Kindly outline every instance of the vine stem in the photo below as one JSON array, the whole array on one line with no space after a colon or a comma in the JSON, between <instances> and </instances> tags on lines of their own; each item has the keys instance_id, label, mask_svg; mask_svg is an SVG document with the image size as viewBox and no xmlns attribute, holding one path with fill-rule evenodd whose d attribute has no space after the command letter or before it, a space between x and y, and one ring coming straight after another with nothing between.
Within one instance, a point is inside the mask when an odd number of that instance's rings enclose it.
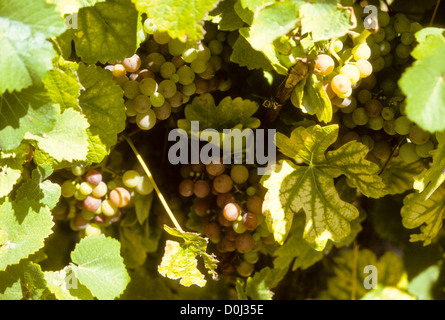
<instances>
[{"instance_id":1,"label":"vine stem","mask_svg":"<svg viewBox=\"0 0 445 320\"><path fill-rule=\"evenodd\" d=\"M436 15L438 10L438 8L440 4L441 0L437 0L435 8L431 19L429 24L430 28L432 26Z\"/></svg>"},{"instance_id":2,"label":"vine stem","mask_svg":"<svg viewBox=\"0 0 445 320\"><path fill-rule=\"evenodd\" d=\"M157 185L151 173L142 157L134 145L132 141L129 136L124 136L124 138L130 146L139 162L143 168L154 188L157 194L167 213L175 226L180 232L184 232L180 225L176 219L173 213L169 207L165 199Z\"/></svg>"}]
</instances>

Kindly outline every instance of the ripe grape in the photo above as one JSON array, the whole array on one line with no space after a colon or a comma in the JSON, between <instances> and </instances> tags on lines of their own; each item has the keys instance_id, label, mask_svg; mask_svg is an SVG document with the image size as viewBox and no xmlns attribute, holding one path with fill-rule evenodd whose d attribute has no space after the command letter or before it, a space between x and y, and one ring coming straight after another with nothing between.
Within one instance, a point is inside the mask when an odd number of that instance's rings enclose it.
<instances>
[{"instance_id":1,"label":"ripe grape","mask_svg":"<svg viewBox=\"0 0 445 320\"><path fill-rule=\"evenodd\" d=\"M224 206L223 213L224 217L229 221L236 221L240 215L241 213L241 208L238 204L233 202L229 202Z\"/></svg>"},{"instance_id":2,"label":"ripe grape","mask_svg":"<svg viewBox=\"0 0 445 320\"><path fill-rule=\"evenodd\" d=\"M159 93L163 95L165 99L166 99L170 98L174 96L177 90L177 87L175 82L167 79L160 82L158 88Z\"/></svg>"},{"instance_id":3,"label":"ripe grape","mask_svg":"<svg viewBox=\"0 0 445 320\"><path fill-rule=\"evenodd\" d=\"M160 120L165 120L169 118L171 114L172 110L170 103L167 101L165 101L163 105L159 107L155 107L153 110L155 113L157 119Z\"/></svg>"},{"instance_id":4,"label":"ripe grape","mask_svg":"<svg viewBox=\"0 0 445 320\"><path fill-rule=\"evenodd\" d=\"M110 191L109 197L112 203L119 207L119 208L127 206L131 199L131 196L128 190L122 187L118 187Z\"/></svg>"},{"instance_id":5,"label":"ripe grape","mask_svg":"<svg viewBox=\"0 0 445 320\"><path fill-rule=\"evenodd\" d=\"M415 148L416 148L416 152L420 158L427 158L431 156L430 152L434 149L434 143L430 140L429 139L426 143L422 144L417 144Z\"/></svg>"},{"instance_id":6,"label":"ripe grape","mask_svg":"<svg viewBox=\"0 0 445 320\"><path fill-rule=\"evenodd\" d=\"M133 170L128 170L123 174L122 179L122 181L125 186L129 188L133 188L137 186L139 183L142 177L141 176L137 171Z\"/></svg>"},{"instance_id":7,"label":"ripe grape","mask_svg":"<svg viewBox=\"0 0 445 320\"><path fill-rule=\"evenodd\" d=\"M248 212L244 214L242 218L242 222L244 226L247 230L254 230L258 225L258 219L256 214L249 212Z\"/></svg>"},{"instance_id":8,"label":"ripe grape","mask_svg":"<svg viewBox=\"0 0 445 320\"><path fill-rule=\"evenodd\" d=\"M184 50L181 55L183 59L186 63L190 63L194 61L197 58L198 54L197 50L194 48L189 48L185 50Z\"/></svg>"},{"instance_id":9,"label":"ripe grape","mask_svg":"<svg viewBox=\"0 0 445 320\"><path fill-rule=\"evenodd\" d=\"M369 119L368 115L366 113L364 108L363 107L359 107L354 110L352 114L352 118L355 124L361 126L366 125Z\"/></svg>"},{"instance_id":10,"label":"ripe grape","mask_svg":"<svg viewBox=\"0 0 445 320\"><path fill-rule=\"evenodd\" d=\"M145 62L148 69L153 72L157 74L160 70L162 64L166 61L164 56L161 54L157 52L152 52L145 58Z\"/></svg>"},{"instance_id":11,"label":"ripe grape","mask_svg":"<svg viewBox=\"0 0 445 320\"><path fill-rule=\"evenodd\" d=\"M319 54L316 59L315 61L314 70L315 72L321 75L328 75L333 71L335 67L335 63L333 59L329 55L325 54Z\"/></svg>"},{"instance_id":12,"label":"ripe grape","mask_svg":"<svg viewBox=\"0 0 445 320\"><path fill-rule=\"evenodd\" d=\"M342 74L337 74L331 81L331 87L334 92L339 96L343 96L347 94L351 89L351 82L348 77Z\"/></svg>"},{"instance_id":13,"label":"ripe grape","mask_svg":"<svg viewBox=\"0 0 445 320\"><path fill-rule=\"evenodd\" d=\"M200 73L204 72L207 68L208 61L206 60L198 59L197 57L190 65L190 67L194 72L199 74Z\"/></svg>"},{"instance_id":14,"label":"ripe grape","mask_svg":"<svg viewBox=\"0 0 445 320\"><path fill-rule=\"evenodd\" d=\"M103 214L108 217L110 217L117 213L118 209L117 205L116 205L109 199L104 199L101 204L101 208L102 214Z\"/></svg>"},{"instance_id":15,"label":"ripe grape","mask_svg":"<svg viewBox=\"0 0 445 320\"><path fill-rule=\"evenodd\" d=\"M239 184L245 183L248 179L249 176L249 172L246 166L242 165L234 165L231 170L230 172L230 176L232 179L234 183Z\"/></svg>"},{"instance_id":16,"label":"ripe grape","mask_svg":"<svg viewBox=\"0 0 445 320\"><path fill-rule=\"evenodd\" d=\"M113 77L118 78L124 77L125 76L127 71L123 65L121 64L115 64L113 69L112 72Z\"/></svg>"},{"instance_id":17,"label":"ripe grape","mask_svg":"<svg viewBox=\"0 0 445 320\"><path fill-rule=\"evenodd\" d=\"M193 191L195 196L199 198L204 198L209 195L211 189L209 183L205 180L199 180L195 182L194 185Z\"/></svg>"},{"instance_id":18,"label":"ripe grape","mask_svg":"<svg viewBox=\"0 0 445 320\"><path fill-rule=\"evenodd\" d=\"M95 186L91 194L95 197L100 198L106 195L106 194L108 190L107 185L104 181L102 181L96 186Z\"/></svg>"},{"instance_id":19,"label":"ripe grape","mask_svg":"<svg viewBox=\"0 0 445 320\"><path fill-rule=\"evenodd\" d=\"M67 180L63 182L63 183L61 186L61 195L65 198L69 198L73 197L76 190L76 186L74 181Z\"/></svg>"},{"instance_id":20,"label":"ripe grape","mask_svg":"<svg viewBox=\"0 0 445 320\"><path fill-rule=\"evenodd\" d=\"M153 34L157 29L157 27L153 20L153 19L148 18L144 21L143 28L148 34Z\"/></svg>"},{"instance_id":21,"label":"ripe grape","mask_svg":"<svg viewBox=\"0 0 445 320\"><path fill-rule=\"evenodd\" d=\"M235 241L237 250L241 253L245 253L250 251L253 249L254 245L254 240L251 234L249 233L242 233L237 237Z\"/></svg>"},{"instance_id":22,"label":"ripe grape","mask_svg":"<svg viewBox=\"0 0 445 320\"><path fill-rule=\"evenodd\" d=\"M193 95L196 91L196 84L193 82L187 85L183 85L181 91L185 96L189 96Z\"/></svg>"},{"instance_id":23,"label":"ripe grape","mask_svg":"<svg viewBox=\"0 0 445 320\"><path fill-rule=\"evenodd\" d=\"M85 235L88 236L97 236L103 233L99 225L95 223L91 223L87 225L85 229Z\"/></svg>"},{"instance_id":24,"label":"ripe grape","mask_svg":"<svg viewBox=\"0 0 445 320\"><path fill-rule=\"evenodd\" d=\"M140 55L135 54L134 55L128 58L126 58L122 61L122 65L123 65L127 72L134 72L138 70L140 68L141 64L141 60L139 56Z\"/></svg>"},{"instance_id":25,"label":"ripe grape","mask_svg":"<svg viewBox=\"0 0 445 320\"><path fill-rule=\"evenodd\" d=\"M384 131L389 135L394 135L398 132L395 131L395 119L391 119L389 120L385 120L383 126Z\"/></svg>"},{"instance_id":26,"label":"ripe grape","mask_svg":"<svg viewBox=\"0 0 445 320\"><path fill-rule=\"evenodd\" d=\"M88 195L92 193L93 189L93 186L89 183L85 181L80 184L79 189L80 193L84 195Z\"/></svg>"},{"instance_id":27,"label":"ripe grape","mask_svg":"<svg viewBox=\"0 0 445 320\"><path fill-rule=\"evenodd\" d=\"M224 208L224 207L227 203L235 201L232 193L223 193L225 194L221 194L217 195L216 202L218 207L220 208Z\"/></svg>"},{"instance_id":28,"label":"ripe grape","mask_svg":"<svg viewBox=\"0 0 445 320\"><path fill-rule=\"evenodd\" d=\"M401 116L396 119L395 118L394 126L394 130L400 135L407 135L409 134L412 123L406 116Z\"/></svg>"},{"instance_id":29,"label":"ripe grape","mask_svg":"<svg viewBox=\"0 0 445 320\"><path fill-rule=\"evenodd\" d=\"M146 96L150 96L154 94L158 89L158 84L155 79L149 78L144 78L139 84L139 88L141 93Z\"/></svg>"},{"instance_id":30,"label":"ripe grape","mask_svg":"<svg viewBox=\"0 0 445 320\"><path fill-rule=\"evenodd\" d=\"M133 105L134 109L137 113L144 113L148 111L151 107L151 103L149 98L145 95L143 94L139 94L141 95L136 96L133 101L134 101Z\"/></svg>"},{"instance_id":31,"label":"ripe grape","mask_svg":"<svg viewBox=\"0 0 445 320\"><path fill-rule=\"evenodd\" d=\"M395 112L394 108L392 107L384 107L381 112L381 116L382 116L384 120L390 120L394 118Z\"/></svg>"},{"instance_id":32,"label":"ripe grape","mask_svg":"<svg viewBox=\"0 0 445 320\"><path fill-rule=\"evenodd\" d=\"M380 116L381 110L382 112L383 107L382 103L379 100L375 99L371 99L366 102L364 108L367 116L372 117L376 117Z\"/></svg>"},{"instance_id":33,"label":"ripe grape","mask_svg":"<svg viewBox=\"0 0 445 320\"><path fill-rule=\"evenodd\" d=\"M405 143L399 147L399 154L402 160L407 163L411 163L416 161L420 159L420 156L417 154L416 149L416 145L412 143Z\"/></svg>"},{"instance_id":34,"label":"ripe grape","mask_svg":"<svg viewBox=\"0 0 445 320\"><path fill-rule=\"evenodd\" d=\"M371 50L367 43L363 43L358 45L357 45L352 49L352 53L356 61L361 60L366 60L370 58L371 54Z\"/></svg>"},{"instance_id":35,"label":"ripe grape","mask_svg":"<svg viewBox=\"0 0 445 320\"><path fill-rule=\"evenodd\" d=\"M370 76L372 73L373 69L372 65L369 61L362 59L361 59L357 61L356 62L355 64L358 69L360 73L361 78L365 78Z\"/></svg>"},{"instance_id":36,"label":"ripe grape","mask_svg":"<svg viewBox=\"0 0 445 320\"><path fill-rule=\"evenodd\" d=\"M409 137L410 141L417 145L421 145L426 143L430 138L430 134L417 125L414 125L410 128L409 133Z\"/></svg>"},{"instance_id":37,"label":"ripe grape","mask_svg":"<svg viewBox=\"0 0 445 320\"><path fill-rule=\"evenodd\" d=\"M195 75L194 71L188 66L186 64L178 69L176 73L179 77L179 83L183 85L186 85L191 83L194 81Z\"/></svg>"},{"instance_id":38,"label":"ripe grape","mask_svg":"<svg viewBox=\"0 0 445 320\"><path fill-rule=\"evenodd\" d=\"M185 179L181 181L179 185L179 192L182 196L187 197L189 197L193 195L194 183L191 179Z\"/></svg>"},{"instance_id":39,"label":"ripe grape","mask_svg":"<svg viewBox=\"0 0 445 320\"><path fill-rule=\"evenodd\" d=\"M375 117L369 118L368 123L369 128L370 128L373 130L378 131L382 129L385 121L381 116L377 116L379 117Z\"/></svg>"},{"instance_id":40,"label":"ripe grape","mask_svg":"<svg viewBox=\"0 0 445 320\"><path fill-rule=\"evenodd\" d=\"M141 84L137 81L133 80L130 80L126 82L123 87L125 97L129 99L133 99L140 94L139 84Z\"/></svg>"},{"instance_id":41,"label":"ripe grape","mask_svg":"<svg viewBox=\"0 0 445 320\"><path fill-rule=\"evenodd\" d=\"M250 276L253 273L254 269L254 265L243 260L240 263L236 268L237 273L241 276L246 278Z\"/></svg>"},{"instance_id":42,"label":"ripe grape","mask_svg":"<svg viewBox=\"0 0 445 320\"><path fill-rule=\"evenodd\" d=\"M262 214L262 207L264 199L257 195L255 195L253 196L248 198L246 205L247 209L247 211L258 215Z\"/></svg>"},{"instance_id":43,"label":"ripe grape","mask_svg":"<svg viewBox=\"0 0 445 320\"><path fill-rule=\"evenodd\" d=\"M101 206L102 201L100 198L96 198L92 196L89 195L84 199L83 204L84 208L88 210L93 212L100 208Z\"/></svg>"},{"instance_id":44,"label":"ripe grape","mask_svg":"<svg viewBox=\"0 0 445 320\"><path fill-rule=\"evenodd\" d=\"M229 175L225 174L224 174L217 176L213 181L213 186L215 190L219 193L225 193L229 192L232 188L233 184L233 182Z\"/></svg>"},{"instance_id":45,"label":"ripe grape","mask_svg":"<svg viewBox=\"0 0 445 320\"><path fill-rule=\"evenodd\" d=\"M210 200L208 199L198 199L193 205L194 212L199 216L204 217L207 215L208 210L210 210L211 206Z\"/></svg>"},{"instance_id":46,"label":"ripe grape","mask_svg":"<svg viewBox=\"0 0 445 320\"><path fill-rule=\"evenodd\" d=\"M360 79L360 72L358 68L354 65L350 64L347 64L340 69L340 73L346 75L349 79L351 82L351 84L353 84L357 83Z\"/></svg>"},{"instance_id":47,"label":"ripe grape","mask_svg":"<svg viewBox=\"0 0 445 320\"><path fill-rule=\"evenodd\" d=\"M388 141L383 140L381 141L376 142L372 151L372 152L376 157L382 161L386 161L389 157L390 156L392 151L391 146Z\"/></svg>"},{"instance_id":48,"label":"ripe grape","mask_svg":"<svg viewBox=\"0 0 445 320\"><path fill-rule=\"evenodd\" d=\"M212 222L205 224L203 227L204 234L213 242L220 240L221 233L221 229L219 225L215 222Z\"/></svg>"}]
</instances>

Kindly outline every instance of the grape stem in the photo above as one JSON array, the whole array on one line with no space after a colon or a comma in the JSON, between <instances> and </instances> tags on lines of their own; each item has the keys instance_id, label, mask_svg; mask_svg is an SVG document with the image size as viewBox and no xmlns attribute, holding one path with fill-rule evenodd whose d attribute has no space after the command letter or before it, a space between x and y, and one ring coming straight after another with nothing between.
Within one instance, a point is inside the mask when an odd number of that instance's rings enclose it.
<instances>
[{"instance_id":1,"label":"grape stem","mask_svg":"<svg viewBox=\"0 0 445 320\"><path fill-rule=\"evenodd\" d=\"M430 28L432 26L437 12L438 10L438 6L439 8L440 2L442 0L437 0L435 8L429 24Z\"/></svg>"},{"instance_id":2,"label":"grape stem","mask_svg":"<svg viewBox=\"0 0 445 320\"><path fill-rule=\"evenodd\" d=\"M130 146L139 162L144 170L146 174L153 186L161 202L170 218L175 226L180 232L184 232L175 217L168 205L160 190L157 185L151 173L142 157L134 145L131 139L126 135L124 135L124 138Z\"/></svg>"}]
</instances>

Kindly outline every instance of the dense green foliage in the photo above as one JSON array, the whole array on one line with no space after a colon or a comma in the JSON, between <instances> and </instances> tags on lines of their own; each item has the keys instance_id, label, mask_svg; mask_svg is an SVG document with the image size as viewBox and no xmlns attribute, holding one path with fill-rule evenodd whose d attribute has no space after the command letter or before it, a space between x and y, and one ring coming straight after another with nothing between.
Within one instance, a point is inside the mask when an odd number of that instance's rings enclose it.
<instances>
[{"instance_id":1,"label":"dense green foliage","mask_svg":"<svg viewBox=\"0 0 445 320\"><path fill-rule=\"evenodd\" d=\"M438 1L272 0L89 0L0 0L0 275L0 300L136 299L442 299L445 286L443 269L445 198L445 31Z\"/></svg>"}]
</instances>

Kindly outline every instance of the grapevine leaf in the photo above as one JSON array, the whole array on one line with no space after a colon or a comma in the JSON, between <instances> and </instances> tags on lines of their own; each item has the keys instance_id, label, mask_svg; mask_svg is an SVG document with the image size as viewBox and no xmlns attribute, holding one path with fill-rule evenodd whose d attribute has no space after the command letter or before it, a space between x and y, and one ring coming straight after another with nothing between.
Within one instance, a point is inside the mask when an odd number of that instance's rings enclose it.
<instances>
[{"instance_id":1,"label":"grapevine leaf","mask_svg":"<svg viewBox=\"0 0 445 320\"><path fill-rule=\"evenodd\" d=\"M383 181L386 186L387 193L392 195L396 194L400 194L412 189L416 178L415 177L419 175L425 167L422 161L417 161L409 164L404 161L398 156L391 159L388 165L383 172L381 176Z\"/></svg>"},{"instance_id":2,"label":"grapevine leaf","mask_svg":"<svg viewBox=\"0 0 445 320\"><path fill-rule=\"evenodd\" d=\"M51 131L42 133L37 135L28 133L25 134L25 139L36 141L39 149L41 149L58 161L67 160L65 161L81 160L85 160L88 152L88 140L87 129L89 125L85 117L78 112L72 109L67 109L61 114L56 117L55 126Z\"/></svg>"},{"instance_id":3,"label":"grapevine leaf","mask_svg":"<svg viewBox=\"0 0 445 320\"><path fill-rule=\"evenodd\" d=\"M255 12L254 18L251 27L249 38L248 40L254 49L260 51L273 42L278 37L286 34L294 28L299 16L298 8L301 3L299 1L289 0L279 2L275 2L262 7Z\"/></svg>"},{"instance_id":4,"label":"grapevine leaf","mask_svg":"<svg viewBox=\"0 0 445 320\"><path fill-rule=\"evenodd\" d=\"M424 28L415 34L416 40L418 41L418 45L414 48L411 54L416 60L422 60L424 59L433 53L441 46L445 44L445 39L444 35L445 33L445 29L437 28L433 28Z\"/></svg>"},{"instance_id":5,"label":"grapevine leaf","mask_svg":"<svg viewBox=\"0 0 445 320\"><path fill-rule=\"evenodd\" d=\"M218 29L224 31L233 31L238 29L244 25L244 23L238 15L235 10L235 2L238 0L225 0L219 2L217 7L210 12L209 15L215 18L220 18L218 24Z\"/></svg>"},{"instance_id":6,"label":"grapevine leaf","mask_svg":"<svg viewBox=\"0 0 445 320\"><path fill-rule=\"evenodd\" d=\"M423 245L429 245L434 237L436 237L442 227L445 214L445 189L442 185L427 199L425 200L422 194L417 192L409 194L404 198L403 203L404 204L401 210L403 227L410 229L420 227L421 234L412 234L409 241L423 241Z\"/></svg>"},{"instance_id":7,"label":"grapevine leaf","mask_svg":"<svg viewBox=\"0 0 445 320\"><path fill-rule=\"evenodd\" d=\"M51 4L47 4L45 0L25 1L4 0L0 4L0 46L2 49L0 52L0 71L4 76L0 82L0 93L22 89L39 83L48 70L52 68L52 59L55 53L50 42L45 39L54 37L61 33L65 30L63 20Z\"/></svg>"},{"instance_id":8,"label":"grapevine leaf","mask_svg":"<svg viewBox=\"0 0 445 320\"><path fill-rule=\"evenodd\" d=\"M191 121L199 121L199 129L202 130L211 128L221 132L225 129L230 129L240 124L241 124L243 128L257 128L260 124L260 120L252 116L258 110L258 105L256 102L238 97L234 99L228 96L221 100L217 107L216 105L213 96L208 93L195 97L185 108L185 119L178 120L178 127L187 131L188 133L191 129Z\"/></svg>"},{"instance_id":9,"label":"grapevine leaf","mask_svg":"<svg viewBox=\"0 0 445 320\"><path fill-rule=\"evenodd\" d=\"M253 22L255 12L256 12L262 8L262 7L274 2L275 1L267 0L239 0L236 5L235 8L236 11L242 20L248 24L251 25Z\"/></svg>"},{"instance_id":10,"label":"grapevine leaf","mask_svg":"<svg viewBox=\"0 0 445 320\"><path fill-rule=\"evenodd\" d=\"M71 108L76 109L79 103L78 98L80 94L81 86L78 81L77 74L70 69L64 71L60 69L54 69L49 71L43 81L46 90L49 98L54 102L60 105L61 111Z\"/></svg>"},{"instance_id":11,"label":"grapevine leaf","mask_svg":"<svg viewBox=\"0 0 445 320\"><path fill-rule=\"evenodd\" d=\"M378 177L379 168L376 164L365 159L369 149L364 145L355 141L351 141L334 151L329 151L326 156L327 160L327 171L334 177L343 174L347 177L349 182L359 190L363 194L368 197L379 198L386 195L385 185L379 175Z\"/></svg>"},{"instance_id":12,"label":"grapevine leaf","mask_svg":"<svg viewBox=\"0 0 445 320\"><path fill-rule=\"evenodd\" d=\"M120 254L120 243L114 239L100 235L98 236L91 236L83 238L76 246L74 250L71 254L72 262L70 265L79 281L89 289L93 295L99 299L109 300L118 297L125 289L130 279Z\"/></svg>"},{"instance_id":13,"label":"grapevine leaf","mask_svg":"<svg viewBox=\"0 0 445 320\"><path fill-rule=\"evenodd\" d=\"M445 132L437 132L436 135L438 142L438 148L434 152L432 156L433 160L431 167L427 171L426 169L419 175L415 178L414 185L414 189L418 190L422 195L423 199L428 199L435 191L445 180Z\"/></svg>"},{"instance_id":14,"label":"grapevine leaf","mask_svg":"<svg viewBox=\"0 0 445 320\"><path fill-rule=\"evenodd\" d=\"M106 63L113 63L117 60L121 60L134 54L136 47L137 38L136 40L138 14L130 0L109 0L105 2L98 2L92 7L83 7L78 10L77 17L77 28L70 29L75 45L77 55L82 58L82 62L93 64L97 62Z\"/></svg>"},{"instance_id":15,"label":"grapevine leaf","mask_svg":"<svg viewBox=\"0 0 445 320\"><path fill-rule=\"evenodd\" d=\"M84 7L93 6L98 2L104 2L107 0L47 0L48 3L54 3L56 7L56 8L60 13L63 18L66 14L70 14L77 13L80 8Z\"/></svg>"},{"instance_id":16,"label":"grapevine leaf","mask_svg":"<svg viewBox=\"0 0 445 320\"><path fill-rule=\"evenodd\" d=\"M420 50L416 51L416 56L423 59L418 59L413 65L406 69L399 81L399 85L406 96L406 113L409 119L416 123L425 130L432 132L441 131L445 129L445 124L443 120L445 117L445 63L442 58L445 54L445 42L440 45L436 46L434 51L427 54ZM423 49L429 51L431 46L421 43Z\"/></svg>"},{"instance_id":17,"label":"grapevine leaf","mask_svg":"<svg viewBox=\"0 0 445 320\"><path fill-rule=\"evenodd\" d=\"M55 119L58 113L58 106L50 102L43 87L36 87L34 86L17 93L6 93L0 97L0 149L7 150L11 150L19 147L26 133L38 134L49 131L54 127Z\"/></svg>"},{"instance_id":18,"label":"grapevine leaf","mask_svg":"<svg viewBox=\"0 0 445 320\"><path fill-rule=\"evenodd\" d=\"M58 300L93 300L94 298L89 290L85 286L78 282L74 275L73 270L68 266L63 269L59 271L45 271L44 275L48 288L52 294L53 293Z\"/></svg>"},{"instance_id":19,"label":"grapevine leaf","mask_svg":"<svg viewBox=\"0 0 445 320\"><path fill-rule=\"evenodd\" d=\"M323 87L323 83L317 79L318 78L314 75L308 77L304 84L304 91L302 95L302 99L301 108L304 112L312 115L315 114L320 122L329 123L332 119L332 107L331 102L326 92Z\"/></svg>"},{"instance_id":20,"label":"grapevine leaf","mask_svg":"<svg viewBox=\"0 0 445 320\"><path fill-rule=\"evenodd\" d=\"M300 15L302 18L301 22L302 28L302 34L311 32L313 41L327 40L333 38L342 36L352 27L351 16L350 12L347 10L337 6L338 0L317 0L319 1L305 2L300 8Z\"/></svg>"},{"instance_id":21,"label":"grapevine leaf","mask_svg":"<svg viewBox=\"0 0 445 320\"><path fill-rule=\"evenodd\" d=\"M192 0L185 2L179 2L175 0L164 0L160 1L144 0L132 0L135 4L139 12L146 13L148 17L153 19L159 30L167 31L172 38L178 38L184 42L189 41L193 42L201 40L203 33L202 24L210 10L211 11L217 4L219 0Z\"/></svg>"},{"instance_id":22,"label":"grapevine leaf","mask_svg":"<svg viewBox=\"0 0 445 320\"><path fill-rule=\"evenodd\" d=\"M112 80L111 75L108 71L96 66L87 66L80 64L78 74L80 82L85 89L81 93L79 100L81 113L86 116L90 125L88 129L89 141L89 150L87 158L87 162L101 162L104 157L109 153L111 146L115 146L117 139L117 134L124 130L126 118L122 89Z\"/></svg>"},{"instance_id":23,"label":"grapevine leaf","mask_svg":"<svg viewBox=\"0 0 445 320\"><path fill-rule=\"evenodd\" d=\"M34 263L26 261L23 261L18 264L10 266L4 271L0 271L0 300L18 300L22 299L33 300L40 300L44 299L47 292L46 282L40 266Z\"/></svg>"},{"instance_id":24,"label":"grapevine leaf","mask_svg":"<svg viewBox=\"0 0 445 320\"><path fill-rule=\"evenodd\" d=\"M4 152L0 151L0 198L5 196L10 193L14 185L19 182L22 174L23 168L23 164L31 151L31 146L25 143L20 145L17 149L9 152Z\"/></svg>"},{"instance_id":25,"label":"grapevine leaf","mask_svg":"<svg viewBox=\"0 0 445 320\"><path fill-rule=\"evenodd\" d=\"M245 292L247 296L254 300L272 300L273 296L273 292L271 290L282 280L286 273L287 269L272 268L266 267L261 270L262 271L257 272L251 277L247 279L245 288Z\"/></svg>"},{"instance_id":26,"label":"grapevine leaf","mask_svg":"<svg viewBox=\"0 0 445 320\"><path fill-rule=\"evenodd\" d=\"M247 67L249 70L256 69L262 69L265 71L271 71L272 67L270 62L263 53L252 48L251 44L247 40L244 36L238 36L232 48L233 50L230 58L232 62L236 63L243 67Z\"/></svg>"},{"instance_id":27,"label":"grapevine leaf","mask_svg":"<svg viewBox=\"0 0 445 320\"><path fill-rule=\"evenodd\" d=\"M42 206L37 203L24 198L19 198L12 202L9 198L5 198L0 203L0 230L4 232L3 240L0 244L0 270L4 270L10 264L14 264L33 253L44 246L44 239L52 233L53 220L50 210L47 206ZM34 210L37 206L38 210Z\"/></svg>"},{"instance_id":28,"label":"grapevine leaf","mask_svg":"<svg viewBox=\"0 0 445 320\"><path fill-rule=\"evenodd\" d=\"M408 293L401 289L394 287L385 287L379 286L374 290L370 291L363 296L362 295L361 300L399 300L397 301L404 300L415 300L415 297L414 297Z\"/></svg>"},{"instance_id":29,"label":"grapevine leaf","mask_svg":"<svg viewBox=\"0 0 445 320\"><path fill-rule=\"evenodd\" d=\"M411 279L408 285L408 292L415 297L420 300L434 300L433 291L436 284L439 278L440 274L440 266L436 264L437 265L432 265L427 268Z\"/></svg>"},{"instance_id":30,"label":"grapevine leaf","mask_svg":"<svg viewBox=\"0 0 445 320\"><path fill-rule=\"evenodd\" d=\"M144 221L148 218L152 204L154 196L152 192L148 195L144 196L136 193L133 198L135 210L139 224L143 224Z\"/></svg>"},{"instance_id":31,"label":"grapevine leaf","mask_svg":"<svg viewBox=\"0 0 445 320\"><path fill-rule=\"evenodd\" d=\"M171 235L182 238L185 241L181 243L167 239L164 255L158 269L160 274L171 279L180 279L180 283L185 286L188 287L194 284L201 287L205 286L206 282L204 276L197 267L198 260L195 257L200 256L204 261L205 266L213 276L217 276L215 272L217 261L212 253L211 255L206 253L208 239L202 238L199 234L187 232L182 232L164 225L164 229Z\"/></svg>"}]
</instances>

